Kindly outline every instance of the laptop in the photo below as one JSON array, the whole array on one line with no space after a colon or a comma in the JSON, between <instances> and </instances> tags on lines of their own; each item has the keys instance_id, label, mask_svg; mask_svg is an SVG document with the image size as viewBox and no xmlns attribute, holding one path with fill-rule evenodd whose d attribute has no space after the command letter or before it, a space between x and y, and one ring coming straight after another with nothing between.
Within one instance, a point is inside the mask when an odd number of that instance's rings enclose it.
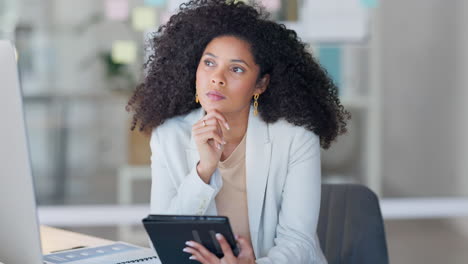
<instances>
[{"instance_id":1,"label":"laptop","mask_svg":"<svg viewBox=\"0 0 468 264\"><path fill-rule=\"evenodd\" d=\"M28 146L25 127L23 107L14 48L9 41L0 40L0 95L2 108L0 112L1 125L0 130L0 263L9 264L73 264L78 263L82 264L91 263L111 264L120 263L160 263L153 250L121 242L117 242L106 246L73 250L51 254L43 256L41 248L39 228L33 184Z\"/></svg>"}]
</instances>

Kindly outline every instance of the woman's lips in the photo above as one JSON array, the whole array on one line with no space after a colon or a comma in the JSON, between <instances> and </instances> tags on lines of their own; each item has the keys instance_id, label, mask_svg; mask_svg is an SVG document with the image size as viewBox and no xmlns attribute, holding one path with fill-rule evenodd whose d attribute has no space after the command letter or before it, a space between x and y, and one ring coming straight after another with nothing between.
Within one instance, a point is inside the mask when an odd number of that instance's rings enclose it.
<instances>
[{"instance_id":1,"label":"woman's lips","mask_svg":"<svg viewBox=\"0 0 468 264\"><path fill-rule=\"evenodd\" d=\"M208 98L213 101L219 101L225 99L225 96L219 92L213 91L211 91L207 93Z\"/></svg>"}]
</instances>

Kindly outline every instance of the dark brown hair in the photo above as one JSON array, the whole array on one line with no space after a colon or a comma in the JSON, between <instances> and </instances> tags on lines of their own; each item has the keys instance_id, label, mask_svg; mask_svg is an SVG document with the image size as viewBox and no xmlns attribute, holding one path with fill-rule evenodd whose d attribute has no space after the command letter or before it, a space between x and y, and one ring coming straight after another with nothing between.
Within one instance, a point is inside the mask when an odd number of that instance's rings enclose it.
<instances>
[{"instance_id":1,"label":"dark brown hair","mask_svg":"<svg viewBox=\"0 0 468 264\"><path fill-rule=\"evenodd\" d=\"M127 106L127 110L134 112L132 129L139 125L140 130L150 131L160 125L166 120L175 116L186 114L201 106L195 102L195 80L197 67L203 51L209 42L219 36L234 36L249 42L255 61L260 67L259 79L265 74L270 74L270 82L268 88L259 98L259 114L264 121L270 123L282 118L295 125L302 126L318 135L322 148L328 148L335 138L346 131L346 122L351 116L340 103L336 87L326 72L306 49L306 45L301 41L293 30L286 29L284 25L268 20L268 14L256 4L248 5L240 2L221 0L195 0L181 5L178 13L172 16L168 22L160 27L149 43L153 52L144 66L147 71L145 79L136 89Z\"/></svg>"}]
</instances>

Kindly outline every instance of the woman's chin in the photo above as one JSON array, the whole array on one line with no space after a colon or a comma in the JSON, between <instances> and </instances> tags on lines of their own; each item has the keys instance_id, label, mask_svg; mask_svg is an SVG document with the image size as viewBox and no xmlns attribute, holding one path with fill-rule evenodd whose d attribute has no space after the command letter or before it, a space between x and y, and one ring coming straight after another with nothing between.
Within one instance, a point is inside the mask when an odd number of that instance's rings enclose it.
<instances>
[{"instance_id":1,"label":"woman's chin","mask_svg":"<svg viewBox=\"0 0 468 264\"><path fill-rule=\"evenodd\" d=\"M224 113L226 109L223 109L225 108L219 105L213 104L205 104L201 106L203 107L203 109L207 112L213 111L216 110L219 112Z\"/></svg>"}]
</instances>

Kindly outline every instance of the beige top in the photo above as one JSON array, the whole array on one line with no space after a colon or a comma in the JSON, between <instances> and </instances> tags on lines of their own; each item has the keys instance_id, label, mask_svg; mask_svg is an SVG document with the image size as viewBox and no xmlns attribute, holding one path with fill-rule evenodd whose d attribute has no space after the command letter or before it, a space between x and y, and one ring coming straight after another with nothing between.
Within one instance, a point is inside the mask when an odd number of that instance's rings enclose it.
<instances>
[{"instance_id":1,"label":"beige top","mask_svg":"<svg viewBox=\"0 0 468 264\"><path fill-rule=\"evenodd\" d=\"M245 150L246 150L246 137L244 134L244 137L228 158L218 163L218 168L223 180L223 184L215 199L218 215L227 216L233 229L233 233L247 238L250 242L250 235L248 213L248 209L246 187Z\"/></svg>"}]
</instances>

